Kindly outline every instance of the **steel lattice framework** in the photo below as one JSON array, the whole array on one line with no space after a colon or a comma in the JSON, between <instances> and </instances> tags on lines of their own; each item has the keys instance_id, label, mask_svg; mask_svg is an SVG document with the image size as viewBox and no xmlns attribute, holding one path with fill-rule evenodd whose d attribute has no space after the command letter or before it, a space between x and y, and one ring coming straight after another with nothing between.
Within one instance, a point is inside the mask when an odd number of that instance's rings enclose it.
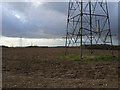
<instances>
[{"instance_id":1,"label":"steel lattice framework","mask_svg":"<svg viewBox=\"0 0 120 90\"><path fill-rule=\"evenodd\" d=\"M68 10L67 24L66 37L66 45L64 46L68 47L69 46L80 46L80 55L82 59L82 48L83 44L86 44L90 46L91 47L90 51L92 55L93 51L93 49L92 48L94 43L95 45L100 44L110 44L111 46L113 45L112 41L112 37L110 28L110 24L108 8L107 3L105 0L97 0L93 2L91 0L83 2L82 0L81 1L75 0L71 0L69 1ZM66 48L65 53L66 55L67 53L67 48ZM113 51L112 52L113 54Z\"/></svg>"}]
</instances>

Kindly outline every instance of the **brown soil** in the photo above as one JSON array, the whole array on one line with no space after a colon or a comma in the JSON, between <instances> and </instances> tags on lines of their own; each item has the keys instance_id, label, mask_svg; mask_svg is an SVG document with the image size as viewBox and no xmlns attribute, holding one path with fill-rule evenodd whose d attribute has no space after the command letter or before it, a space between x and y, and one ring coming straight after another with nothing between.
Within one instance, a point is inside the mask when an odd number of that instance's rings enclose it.
<instances>
[{"instance_id":1,"label":"brown soil","mask_svg":"<svg viewBox=\"0 0 120 90\"><path fill-rule=\"evenodd\" d=\"M75 61L62 60L58 57L61 55L64 55L64 48L3 48L2 60L3 82L3 88L117 88L118 86L118 61L105 61L107 62L84 61L83 62ZM70 54L77 54L79 53L79 49L75 48L70 48L69 50ZM95 53L107 54L111 54L110 51L104 50L94 50ZM90 51L88 50L84 50L84 54L86 54ZM117 55L117 51L115 51L116 56Z\"/></svg>"}]
</instances>

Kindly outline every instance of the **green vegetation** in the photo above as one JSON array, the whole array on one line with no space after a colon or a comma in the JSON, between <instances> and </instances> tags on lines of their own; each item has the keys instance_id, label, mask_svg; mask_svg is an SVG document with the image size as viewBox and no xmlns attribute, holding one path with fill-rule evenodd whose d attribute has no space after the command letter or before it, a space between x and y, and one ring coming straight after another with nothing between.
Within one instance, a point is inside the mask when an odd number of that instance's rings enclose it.
<instances>
[{"instance_id":1,"label":"green vegetation","mask_svg":"<svg viewBox=\"0 0 120 90\"><path fill-rule=\"evenodd\" d=\"M64 60L77 61L118 61L119 59L119 57L117 57L109 55L93 54L91 55L92 54L84 55L82 60L80 57L80 55L76 55L72 54L72 55L61 56L60 58Z\"/></svg>"}]
</instances>

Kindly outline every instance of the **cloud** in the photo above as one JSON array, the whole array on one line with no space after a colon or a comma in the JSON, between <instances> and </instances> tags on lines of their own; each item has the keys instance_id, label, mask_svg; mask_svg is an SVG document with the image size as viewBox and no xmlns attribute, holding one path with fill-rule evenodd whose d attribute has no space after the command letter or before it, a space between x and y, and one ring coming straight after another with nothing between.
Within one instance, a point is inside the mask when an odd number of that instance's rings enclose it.
<instances>
[{"instance_id":1,"label":"cloud","mask_svg":"<svg viewBox=\"0 0 120 90\"><path fill-rule=\"evenodd\" d=\"M38 38L36 37L43 38L50 38L61 37L59 36L64 35L66 20L66 16L62 12L58 10L58 11L53 9L49 9L45 7L43 3L39 5L35 5L35 3L17 3L12 2L8 3L3 3L4 7L3 8L2 16L3 23L2 21L3 29L3 36L20 37L22 36L23 37ZM57 4L59 4L58 2Z\"/></svg>"},{"instance_id":2,"label":"cloud","mask_svg":"<svg viewBox=\"0 0 120 90\"><path fill-rule=\"evenodd\" d=\"M120 24L120 2L118 2L118 24ZM118 25L118 43L120 46L120 25Z\"/></svg>"},{"instance_id":3,"label":"cloud","mask_svg":"<svg viewBox=\"0 0 120 90\"><path fill-rule=\"evenodd\" d=\"M3 36L16 37L36 38L60 38L64 36L65 36L66 26L67 11L68 7L68 3L66 2L45 2L41 3L35 2L5 2L7 3L3 3L3 5L2 10L3 8L2 15L2 28L3 32L2 34ZM117 2L115 3L108 3L109 7L110 17L111 24L111 28L113 35L116 34L117 30L118 22L117 24L118 19L117 14L118 11Z\"/></svg>"},{"instance_id":4,"label":"cloud","mask_svg":"<svg viewBox=\"0 0 120 90\"><path fill-rule=\"evenodd\" d=\"M4 36L0 38L2 38L0 44L1 45L14 46L14 47L19 46L24 46L22 47L27 46L33 45L34 47L34 45L37 46L63 46L65 41L64 39L58 39L60 38L53 39L39 38L25 38L11 37L4 37Z\"/></svg>"},{"instance_id":5,"label":"cloud","mask_svg":"<svg viewBox=\"0 0 120 90\"><path fill-rule=\"evenodd\" d=\"M64 14L67 15L67 13L68 3L66 2L56 2L52 3L48 2L44 4L44 6L46 9L50 9L55 10Z\"/></svg>"},{"instance_id":6,"label":"cloud","mask_svg":"<svg viewBox=\"0 0 120 90\"><path fill-rule=\"evenodd\" d=\"M108 5L109 13L110 19L110 23L111 27L112 35L117 36L118 36L118 2L109 2Z\"/></svg>"},{"instance_id":7,"label":"cloud","mask_svg":"<svg viewBox=\"0 0 120 90\"><path fill-rule=\"evenodd\" d=\"M3 2L2 5L3 3L3 7L9 10L11 10L19 12L24 13L28 12L32 5L32 3L30 2L25 3L27 2Z\"/></svg>"}]
</instances>

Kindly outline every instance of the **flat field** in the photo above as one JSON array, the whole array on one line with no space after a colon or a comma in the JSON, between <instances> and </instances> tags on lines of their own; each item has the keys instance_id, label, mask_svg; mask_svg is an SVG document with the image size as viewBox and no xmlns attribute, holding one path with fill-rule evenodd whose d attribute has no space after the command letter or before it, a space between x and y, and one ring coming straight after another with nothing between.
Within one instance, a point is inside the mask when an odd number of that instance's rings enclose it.
<instances>
[{"instance_id":1,"label":"flat field","mask_svg":"<svg viewBox=\"0 0 120 90\"><path fill-rule=\"evenodd\" d=\"M65 60L63 59L65 49L63 48L2 48L2 84L3 88L117 88L118 86L118 62L117 60L109 61L97 61L87 60L88 61L81 60L83 61ZM99 54L109 55L112 53L108 50L94 50L94 53ZM69 55L74 54L79 54L79 49L77 48L69 48ZM87 49L83 51L84 55L86 55L90 52ZM116 56L118 55L118 51L113 51Z\"/></svg>"}]
</instances>

